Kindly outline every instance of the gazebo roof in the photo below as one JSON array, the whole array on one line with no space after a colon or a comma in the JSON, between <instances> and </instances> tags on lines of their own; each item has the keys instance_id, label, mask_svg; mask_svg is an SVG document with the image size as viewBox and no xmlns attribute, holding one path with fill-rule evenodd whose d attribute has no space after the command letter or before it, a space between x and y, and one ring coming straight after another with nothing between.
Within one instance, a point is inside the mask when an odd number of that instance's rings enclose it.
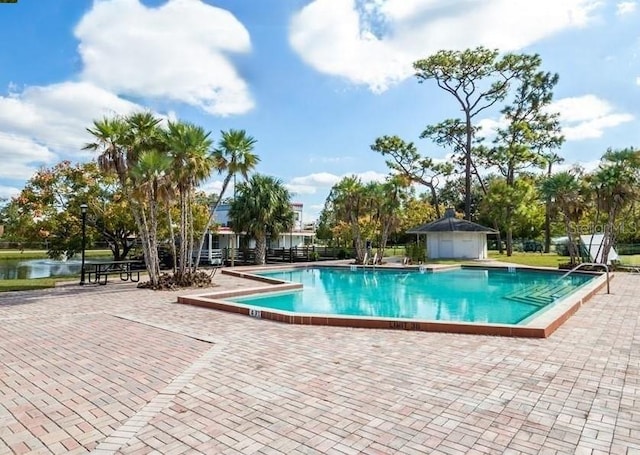
<instances>
[{"instance_id":1,"label":"gazebo roof","mask_svg":"<svg viewBox=\"0 0 640 455\"><path fill-rule=\"evenodd\" d=\"M466 220L456 218L455 213L453 209L447 209L444 217L429 223L418 226L407 231L408 234L418 234L438 232L472 232L490 234L494 234L498 232L497 230Z\"/></svg>"}]
</instances>

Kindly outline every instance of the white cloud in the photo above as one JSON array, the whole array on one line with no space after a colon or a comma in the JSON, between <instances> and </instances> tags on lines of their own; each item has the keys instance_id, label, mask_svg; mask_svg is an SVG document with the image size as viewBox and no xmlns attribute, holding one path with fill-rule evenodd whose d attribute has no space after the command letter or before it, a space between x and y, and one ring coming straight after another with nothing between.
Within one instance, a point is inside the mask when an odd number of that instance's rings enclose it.
<instances>
[{"instance_id":1,"label":"white cloud","mask_svg":"<svg viewBox=\"0 0 640 455\"><path fill-rule=\"evenodd\" d=\"M0 199L9 199L12 197L16 196L21 192L18 188L0 185Z\"/></svg>"},{"instance_id":2,"label":"white cloud","mask_svg":"<svg viewBox=\"0 0 640 455\"><path fill-rule=\"evenodd\" d=\"M640 86L640 76L638 76L635 81L636 85Z\"/></svg>"},{"instance_id":3,"label":"white cloud","mask_svg":"<svg viewBox=\"0 0 640 455\"><path fill-rule=\"evenodd\" d=\"M119 94L148 98L168 99L197 106L209 113L219 115L242 114L253 108L254 104L245 81L237 73L227 54L248 52L251 47L248 31L230 12L208 5L200 0L170 0L158 8L146 7L137 0L96 0L92 8L82 19L74 31L80 42L79 51L84 65L81 78Z\"/></svg>"},{"instance_id":4,"label":"white cloud","mask_svg":"<svg viewBox=\"0 0 640 455\"><path fill-rule=\"evenodd\" d=\"M354 158L350 156L337 156L333 157L327 156L309 156L309 163L328 163L333 164L350 162L354 160Z\"/></svg>"},{"instance_id":5,"label":"white cloud","mask_svg":"<svg viewBox=\"0 0 640 455\"><path fill-rule=\"evenodd\" d=\"M21 179L24 180L29 179L40 165L54 163L57 159L57 155L53 153L46 147L39 145L24 137L0 133L0 154L3 158L2 166L0 166L0 178L15 180Z\"/></svg>"},{"instance_id":6,"label":"white cloud","mask_svg":"<svg viewBox=\"0 0 640 455\"><path fill-rule=\"evenodd\" d=\"M90 127L93 120L117 113L123 114L142 109L140 106L120 98L109 92L87 83L68 82L44 87L35 86L27 88L19 93L12 93L5 97L0 96L0 154L3 158L3 165L0 169L0 177L11 179L28 179L40 166L51 164L59 159L59 155L82 157L88 156L80 148L91 139L85 128Z\"/></svg>"},{"instance_id":7,"label":"white cloud","mask_svg":"<svg viewBox=\"0 0 640 455\"><path fill-rule=\"evenodd\" d=\"M376 182L384 182L389 175L389 173L385 174L374 171L365 171L367 172L356 173L355 175L361 179L363 183ZM353 174L346 174L344 177L352 175Z\"/></svg>"},{"instance_id":8,"label":"white cloud","mask_svg":"<svg viewBox=\"0 0 640 455\"><path fill-rule=\"evenodd\" d=\"M566 29L586 26L594 11L600 4L599 0L541 0L537 2L526 0L497 0L481 2L451 2L447 0L314 0L293 16L290 26L289 41L294 50L310 65L321 72L343 77L353 83L367 85L373 92L380 92L412 75L412 62L442 49L463 49L480 45L505 51L519 49Z\"/></svg>"},{"instance_id":9,"label":"white cloud","mask_svg":"<svg viewBox=\"0 0 640 455\"><path fill-rule=\"evenodd\" d=\"M223 115L245 112L254 106L245 83L238 75L224 53L231 52L247 52L250 48L249 35L244 27L227 11L207 5L199 0L170 0L159 8L147 8L137 0L97 0L75 29L83 65L79 81L28 87L19 91L14 83L9 85L9 95L0 97L0 152L5 161L0 176L16 180L30 177L37 168L54 162L58 157L82 159L90 155L80 149L90 138L86 130L96 118L145 110L142 106L122 98L118 94L141 98L160 98L178 101L200 107L210 113ZM176 117L172 112L167 117Z\"/></svg>"},{"instance_id":10,"label":"white cloud","mask_svg":"<svg viewBox=\"0 0 640 455\"><path fill-rule=\"evenodd\" d=\"M410 55L377 38L370 31L361 30L360 18L353 1L335 0L317 0L309 4L292 18L289 40L292 46L306 62L321 72L342 76L357 84L366 84L375 92L385 91L389 85L405 78L411 73L411 59Z\"/></svg>"},{"instance_id":11,"label":"white cloud","mask_svg":"<svg viewBox=\"0 0 640 455\"><path fill-rule=\"evenodd\" d=\"M636 9L637 5L637 1L623 1L616 4L616 15L621 16L633 13Z\"/></svg>"},{"instance_id":12,"label":"white cloud","mask_svg":"<svg viewBox=\"0 0 640 455\"><path fill-rule=\"evenodd\" d=\"M329 189L340 180L339 176L325 172L320 173L316 173L301 177L295 177L290 180L290 182L285 185L289 191L296 195L304 195L315 194L320 189Z\"/></svg>"},{"instance_id":13,"label":"white cloud","mask_svg":"<svg viewBox=\"0 0 640 455\"><path fill-rule=\"evenodd\" d=\"M555 164L553 168L554 173L565 171L570 171L575 165L579 165L584 171L588 173L593 171L598 168L599 164L600 164L600 160L593 160L589 161L566 162Z\"/></svg>"},{"instance_id":14,"label":"white cloud","mask_svg":"<svg viewBox=\"0 0 640 455\"><path fill-rule=\"evenodd\" d=\"M316 194L320 190L328 190L340 181L343 177L349 177L354 175L361 179L364 184L373 181L384 181L388 175L373 171L365 171L367 172L345 174L341 176L325 172L312 174L305 176L292 178L290 182L285 185L293 194L302 195Z\"/></svg>"},{"instance_id":15,"label":"white cloud","mask_svg":"<svg viewBox=\"0 0 640 455\"><path fill-rule=\"evenodd\" d=\"M584 95L584 96L560 99L552 104L549 108L550 111L560 113L560 119L563 126L563 134L567 140L578 140L598 138L602 136L605 130L633 120L634 116L626 113L616 112L615 107L608 102L594 95Z\"/></svg>"},{"instance_id":16,"label":"white cloud","mask_svg":"<svg viewBox=\"0 0 640 455\"><path fill-rule=\"evenodd\" d=\"M222 188L223 180L214 179L202 184L197 189L204 192L207 194L213 194L218 195ZM227 198L233 194L233 182L230 182L223 196L223 198Z\"/></svg>"},{"instance_id":17,"label":"white cloud","mask_svg":"<svg viewBox=\"0 0 640 455\"><path fill-rule=\"evenodd\" d=\"M559 99L548 106L547 111L559 113L563 134L566 140L578 140L598 138L602 136L605 130L633 120L633 115L616 111L615 107L608 102L594 95L590 94L581 96ZM494 137L497 129L507 127L507 122L503 116L498 119L485 118L479 121L477 126L481 126L480 136L490 139Z\"/></svg>"},{"instance_id":18,"label":"white cloud","mask_svg":"<svg viewBox=\"0 0 640 455\"><path fill-rule=\"evenodd\" d=\"M301 177L296 177L290 180L290 184L297 185L310 185L324 187L331 187L339 181L341 177L327 172L323 172L321 173L316 173Z\"/></svg>"},{"instance_id":19,"label":"white cloud","mask_svg":"<svg viewBox=\"0 0 640 455\"><path fill-rule=\"evenodd\" d=\"M42 87L36 86L26 88L22 93L13 93L6 97L0 96L0 131L20 135L53 149L66 150L72 153L79 150L89 137L85 130L93 120L116 114L124 114L143 109L142 107L118 97L112 93L88 83L65 82Z\"/></svg>"},{"instance_id":20,"label":"white cloud","mask_svg":"<svg viewBox=\"0 0 640 455\"><path fill-rule=\"evenodd\" d=\"M498 120L494 119L488 118L481 119L477 124L480 128L478 135L485 138L485 139L489 139L495 136L498 129L507 127L508 123L505 116L501 116Z\"/></svg>"}]
</instances>

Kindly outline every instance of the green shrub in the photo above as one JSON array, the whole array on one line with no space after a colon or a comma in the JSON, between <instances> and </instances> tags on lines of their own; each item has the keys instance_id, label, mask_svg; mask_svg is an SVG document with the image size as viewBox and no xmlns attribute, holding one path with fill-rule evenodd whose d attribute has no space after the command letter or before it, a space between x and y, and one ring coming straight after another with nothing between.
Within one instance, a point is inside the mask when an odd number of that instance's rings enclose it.
<instances>
[{"instance_id":1,"label":"green shrub","mask_svg":"<svg viewBox=\"0 0 640 455\"><path fill-rule=\"evenodd\" d=\"M422 243L413 243L407 245L406 248L407 255L413 263L418 263L426 260L426 246Z\"/></svg>"}]
</instances>

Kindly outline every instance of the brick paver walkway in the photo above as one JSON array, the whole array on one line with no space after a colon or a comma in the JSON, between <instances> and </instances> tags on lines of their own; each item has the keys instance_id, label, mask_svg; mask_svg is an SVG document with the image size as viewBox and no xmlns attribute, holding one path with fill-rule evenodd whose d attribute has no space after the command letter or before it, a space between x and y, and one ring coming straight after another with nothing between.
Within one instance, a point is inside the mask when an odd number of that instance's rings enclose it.
<instances>
[{"instance_id":1,"label":"brick paver walkway","mask_svg":"<svg viewBox=\"0 0 640 455\"><path fill-rule=\"evenodd\" d=\"M177 294L139 290L126 283L83 287L69 286L47 291L0 295L0 453L195 454L335 454L580 453L640 454L640 275L617 275L610 295L599 294L548 339L521 339L430 333L286 325L173 303ZM216 276L222 288L244 286L242 279Z\"/></svg>"}]
</instances>

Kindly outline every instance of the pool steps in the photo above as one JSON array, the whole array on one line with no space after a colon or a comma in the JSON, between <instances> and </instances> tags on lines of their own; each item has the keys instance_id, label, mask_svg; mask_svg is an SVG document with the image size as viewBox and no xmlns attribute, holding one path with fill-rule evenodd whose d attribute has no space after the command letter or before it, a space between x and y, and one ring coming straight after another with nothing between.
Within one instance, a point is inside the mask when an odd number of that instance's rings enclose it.
<instances>
[{"instance_id":1,"label":"pool steps","mask_svg":"<svg viewBox=\"0 0 640 455\"><path fill-rule=\"evenodd\" d=\"M571 293L575 288L573 285L562 282L558 282L550 284L534 286L530 288L524 289L505 296L504 298L511 300L533 305L541 307L549 304Z\"/></svg>"}]
</instances>

